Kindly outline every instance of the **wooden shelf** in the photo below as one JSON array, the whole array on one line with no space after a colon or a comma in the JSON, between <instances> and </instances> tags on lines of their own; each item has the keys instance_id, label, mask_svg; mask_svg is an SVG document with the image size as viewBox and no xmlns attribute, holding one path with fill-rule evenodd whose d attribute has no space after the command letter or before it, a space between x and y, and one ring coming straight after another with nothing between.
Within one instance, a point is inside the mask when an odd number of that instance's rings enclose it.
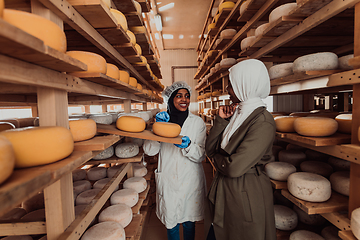
<instances>
[{"instance_id":1,"label":"wooden shelf","mask_svg":"<svg viewBox=\"0 0 360 240\"><path fill-rule=\"evenodd\" d=\"M275 189L287 189L287 181L278 181L271 179L270 179L272 186Z\"/></svg>"},{"instance_id":2,"label":"wooden shelf","mask_svg":"<svg viewBox=\"0 0 360 240\"><path fill-rule=\"evenodd\" d=\"M144 153L141 151L140 150L139 154L133 157L129 158L119 158L115 156L111 157L107 159L101 160L92 160L88 161L88 164L95 164L93 165L99 164L106 163L104 164L117 163L128 163L137 162L141 162Z\"/></svg>"},{"instance_id":3,"label":"wooden shelf","mask_svg":"<svg viewBox=\"0 0 360 240\"><path fill-rule=\"evenodd\" d=\"M351 230L348 230L344 231L339 231L339 237L344 240L357 240L357 239L353 234Z\"/></svg>"},{"instance_id":4,"label":"wooden shelf","mask_svg":"<svg viewBox=\"0 0 360 240\"><path fill-rule=\"evenodd\" d=\"M324 213L320 214L331 223L335 226L341 230L350 230L350 221L348 217L347 211L342 212Z\"/></svg>"},{"instance_id":5,"label":"wooden shelf","mask_svg":"<svg viewBox=\"0 0 360 240\"><path fill-rule=\"evenodd\" d=\"M104 136L96 136L93 138L85 141L75 142L75 148L73 148L77 151L102 151L111 146L115 143L119 141L121 138L117 135L108 135Z\"/></svg>"},{"instance_id":6,"label":"wooden shelf","mask_svg":"<svg viewBox=\"0 0 360 240\"><path fill-rule=\"evenodd\" d=\"M347 134L336 133L328 137L310 137L302 136L296 133L284 133L278 132L277 131L276 136L282 139L288 139L301 143L314 146L329 146L350 143L351 139L351 135Z\"/></svg>"},{"instance_id":7,"label":"wooden shelf","mask_svg":"<svg viewBox=\"0 0 360 240\"><path fill-rule=\"evenodd\" d=\"M130 43L130 39L126 33L120 25L117 26L113 28L105 28L97 29L98 32L112 45L118 45L123 44Z\"/></svg>"},{"instance_id":8,"label":"wooden shelf","mask_svg":"<svg viewBox=\"0 0 360 240\"><path fill-rule=\"evenodd\" d=\"M215 28L220 28L222 24L223 24L225 20L229 15L232 10L233 9L228 9L224 8L226 9L222 9L222 11L218 13L219 15L215 25Z\"/></svg>"},{"instance_id":9,"label":"wooden shelf","mask_svg":"<svg viewBox=\"0 0 360 240\"><path fill-rule=\"evenodd\" d=\"M150 189L150 185L148 181L147 186L147 187L143 192L139 193L139 198L138 203L134 206L132 208L134 214L138 214L140 211L141 206L142 206L144 201L147 197L148 193Z\"/></svg>"},{"instance_id":10,"label":"wooden shelf","mask_svg":"<svg viewBox=\"0 0 360 240\"><path fill-rule=\"evenodd\" d=\"M136 234L137 236L138 229L139 229L143 218L142 214L134 214L131 222L126 228L125 226L125 231L126 239L129 240L135 240Z\"/></svg>"}]
</instances>

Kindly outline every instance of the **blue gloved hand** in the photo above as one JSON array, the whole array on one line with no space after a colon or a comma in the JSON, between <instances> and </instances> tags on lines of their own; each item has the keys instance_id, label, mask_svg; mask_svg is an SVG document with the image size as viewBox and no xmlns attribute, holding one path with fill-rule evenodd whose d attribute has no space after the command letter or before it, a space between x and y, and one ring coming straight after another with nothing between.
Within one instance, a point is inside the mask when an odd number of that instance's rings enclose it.
<instances>
[{"instance_id":1,"label":"blue gloved hand","mask_svg":"<svg viewBox=\"0 0 360 240\"><path fill-rule=\"evenodd\" d=\"M157 113L155 117L157 123L158 122L169 122L170 118L169 114L165 111L163 111L158 113Z\"/></svg>"},{"instance_id":2,"label":"blue gloved hand","mask_svg":"<svg viewBox=\"0 0 360 240\"><path fill-rule=\"evenodd\" d=\"M187 136L183 136L182 139L182 143L180 144L173 144L176 146L180 148L187 148L190 144L191 142L189 137Z\"/></svg>"}]
</instances>

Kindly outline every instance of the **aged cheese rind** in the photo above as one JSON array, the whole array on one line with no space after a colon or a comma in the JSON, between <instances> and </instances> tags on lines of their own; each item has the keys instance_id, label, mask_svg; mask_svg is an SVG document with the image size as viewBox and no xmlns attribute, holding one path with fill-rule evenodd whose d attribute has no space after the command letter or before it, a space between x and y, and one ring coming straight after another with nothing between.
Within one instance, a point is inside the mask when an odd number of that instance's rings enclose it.
<instances>
[{"instance_id":1,"label":"aged cheese rind","mask_svg":"<svg viewBox=\"0 0 360 240\"><path fill-rule=\"evenodd\" d=\"M125 232L124 228L119 223L112 221L108 221L106 222L102 222L98 223L87 230L86 231L81 238L81 240L124 240L126 239Z\"/></svg>"},{"instance_id":2,"label":"aged cheese rind","mask_svg":"<svg viewBox=\"0 0 360 240\"><path fill-rule=\"evenodd\" d=\"M139 193L143 192L147 187L147 182L145 178L141 177L131 177L124 181L123 186L123 188L128 188L136 190Z\"/></svg>"},{"instance_id":3,"label":"aged cheese rind","mask_svg":"<svg viewBox=\"0 0 360 240\"><path fill-rule=\"evenodd\" d=\"M15 165L15 153L11 143L5 136L0 136L0 184L10 177L13 172Z\"/></svg>"},{"instance_id":4,"label":"aged cheese rind","mask_svg":"<svg viewBox=\"0 0 360 240\"><path fill-rule=\"evenodd\" d=\"M100 179L108 177L107 176L107 169L103 167L92 167L94 168L90 168L87 172L87 176L90 181L96 181Z\"/></svg>"},{"instance_id":5,"label":"aged cheese rind","mask_svg":"<svg viewBox=\"0 0 360 240\"><path fill-rule=\"evenodd\" d=\"M72 175L73 181L77 181L85 179L87 175L86 170L82 169L75 169L72 173Z\"/></svg>"},{"instance_id":6,"label":"aged cheese rind","mask_svg":"<svg viewBox=\"0 0 360 240\"><path fill-rule=\"evenodd\" d=\"M135 177L142 177L146 175L147 173L148 172L146 167L142 166L135 166L137 165L133 166L134 176Z\"/></svg>"},{"instance_id":7,"label":"aged cheese rind","mask_svg":"<svg viewBox=\"0 0 360 240\"><path fill-rule=\"evenodd\" d=\"M304 172L309 172L318 174L327 178L333 173L333 169L331 165L327 163L318 161L305 161L300 164L300 169Z\"/></svg>"},{"instance_id":8,"label":"aged cheese rind","mask_svg":"<svg viewBox=\"0 0 360 240\"><path fill-rule=\"evenodd\" d=\"M119 204L122 203L127 205L130 207L132 207L136 205L139 199L139 195L137 191L133 189L122 189L115 192L111 195L110 200L111 205Z\"/></svg>"},{"instance_id":9,"label":"aged cheese rind","mask_svg":"<svg viewBox=\"0 0 360 240\"><path fill-rule=\"evenodd\" d=\"M296 213L299 221L308 225L322 225L327 221L319 214L307 214L306 212L295 205L294 204L293 209Z\"/></svg>"},{"instance_id":10,"label":"aged cheese rind","mask_svg":"<svg viewBox=\"0 0 360 240\"><path fill-rule=\"evenodd\" d=\"M323 137L332 135L336 132L338 128L338 124L336 120L330 118L318 117L299 117L294 121L294 125L295 131L299 134L304 136L317 137Z\"/></svg>"},{"instance_id":11,"label":"aged cheese rind","mask_svg":"<svg viewBox=\"0 0 360 240\"><path fill-rule=\"evenodd\" d=\"M99 215L99 222L112 221L114 221L120 223L124 228L128 226L130 223L132 219L133 215L131 207L125 204L119 203L121 204L112 205L103 210Z\"/></svg>"},{"instance_id":12,"label":"aged cheese rind","mask_svg":"<svg viewBox=\"0 0 360 240\"><path fill-rule=\"evenodd\" d=\"M332 173L329 179L331 183L332 189L337 192L346 196L349 196L350 188L350 171L339 171Z\"/></svg>"},{"instance_id":13,"label":"aged cheese rind","mask_svg":"<svg viewBox=\"0 0 360 240\"><path fill-rule=\"evenodd\" d=\"M275 21L283 16L285 16L289 15L289 13L297 7L297 3L286 3L288 4L284 4L274 9L269 15L269 23L271 23Z\"/></svg>"},{"instance_id":14,"label":"aged cheese rind","mask_svg":"<svg viewBox=\"0 0 360 240\"><path fill-rule=\"evenodd\" d=\"M313 232L306 230L296 230L290 234L289 240L321 240L325 240L324 238L317 234Z\"/></svg>"},{"instance_id":15,"label":"aged cheese rind","mask_svg":"<svg viewBox=\"0 0 360 240\"><path fill-rule=\"evenodd\" d=\"M296 172L296 167L293 165L289 163L285 162L271 162L265 165L265 171L269 178L279 181L286 181L289 175L295 172Z\"/></svg>"},{"instance_id":16,"label":"aged cheese rind","mask_svg":"<svg viewBox=\"0 0 360 240\"><path fill-rule=\"evenodd\" d=\"M302 151L289 149L288 150L284 150L280 151L278 156L280 162L286 162L291 164L295 166L296 167L300 167L300 164L304 161L306 160L306 155Z\"/></svg>"},{"instance_id":17,"label":"aged cheese rind","mask_svg":"<svg viewBox=\"0 0 360 240\"><path fill-rule=\"evenodd\" d=\"M293 63L281 63L283 64L278 64L271 67L270 66L269 72L269 76L271 80L273 79L285 77L293 74Z\"/></svg>"},{"instance_id":18,"label":"aged cheese rind","mask_svg":"<svg viewBox=\"0 0 360 240\"><path fill-rule=\"evenodd\" d=\"M316 53L302 56L296 59L293 63L293 71L294 73L298 72L311 71L326 70L330 70L337 69L338 67L338 59L337 55L331 52L323 52L319 53Z\"/></svg>"},{"instance_id":19,"label":"aged cheese rind","mask_svg":"<svg viewBox=\"0 0 360 240\"><path fill-rule=\"evenodd\" d=\"M132 132L140 132L144 131L146 126L146 122L140 117L132 116L122 116L118 118L116 122L116 127L121 130L123 131Z\"/></svg>"},{"instance_id":20,"label":"aged cheese rind","mask_svg":"<svg viewBox=\"0 0 360 240\"><path fill-rule=\"evenodd\" d=\"M102 189L89 189L79 194L76 198L76 205L79 205L90 204L91 202L95 197L101 190Z\"/></svg>"},{"instance_id":21,"label":"aged cheese rind","mask_svg":"<svg viewBox=\"0 0 360 240\"><path fill-rule=\"evenodd\" d=\"M91 114L89 117L89 119L91 119L95 121L96 123L107 124L112 124L113 120L112 122L112 116L109 114Z\"/></svg>"},{"instance_id":22,"label":"aged cheese rind","mask_svg":"<svg viewBox=\"0 0 360 240\"><path fill-rule=\"evenodd\" d=\"M119 143L115 148L115 155L120 158L130 158L136 156L139 152L139 147L137 144L133 143Z\"/></svg>"},{"instance_id":23,"label":"aged cheese rind","mask_svg":"<svg viewBox=\"0 0 360 240\"><path fill-rule=\"evenodd\" d=\"M67 51L66 54L86 64L87 65L87 69L86 71L82 71L68 72L68 74L75 76L81 76L81 74L86 73L99 73L106 74L107 66L105 58L98 54L90 52L82 51Z\"/></svg>"},{"instance_id":24,"label":"aged cheese rind","mask_svg":"<svg viewBox=\"0 0 360 240\"><path fill-rule=\"evenodd\" d=\"M93 157L93 159L98 160L108 159L109 158L113 156L114 154L114 148L115 147L111 146L107 148L97 155Z\"/></svg>"},{"instance_id":25,"label":"aged cheese rind","mask_svg":"<svg viewBox=\"0 0 360 240\"><path fill-rule=\"evenodd\" d=\"M73 185L74 197L76 194L76 196L81 193L92 188L91 185L90 181L86 180L78 180L80 181L75 181L74 180Z\"/></svg>"},{"instance_id":26,"label":"aged cheese rind","mask_svg":"<svg viewBox=\"0 0 360 240\"><path fill-rule=\"evenodd\" d=\"M279 205L274 205L275 225L276 228L280 230L286 230L286 231L295 229L298 223L298 218L296 213L291 209L285 206Z\"/></svg>"},{"instance_id":27,"label":"aged cheese rind","mask_svg":"<svg viewBox=\"0 0 360 240\"><path fill-rule=\"evenodd\" d=\"M294 121L295 121L297 117L291 116L278 116L274 118L274 119L276 126L276 130L280 132L295 132L294 125Z\"/></svg>"}]
</instances>

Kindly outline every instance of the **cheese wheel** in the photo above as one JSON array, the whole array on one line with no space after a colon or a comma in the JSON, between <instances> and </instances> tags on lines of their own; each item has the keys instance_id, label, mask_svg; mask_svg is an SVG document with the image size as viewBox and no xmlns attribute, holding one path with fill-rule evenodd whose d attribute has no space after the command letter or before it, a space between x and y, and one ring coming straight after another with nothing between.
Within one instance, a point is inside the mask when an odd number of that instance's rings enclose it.
<instances>
[{"instance_id":1,"label":"cheese wheel","mask_svg":"<svg viewBox=\"0 0 360 240\"><path fill-rule=\"evenodd\" d=\"M142 11L142 8L140 3L135 0L133 1L135 6L135 7L138 14L139 15L141 15Z\"/></svg>"},{"instance_id":2,"label":"cheese wheel","mask_svg":"<svg viewBox=\"0 0 360 240\"><path fill-rule=\"evenodd\" d=\"M220 91L215 91L213 92L212 92L211 96L218 96L222 95L222 92Z\"/></svg>"},{"instance_id":3,"label":"cheese wheel","mask_svg":"<svg viewBox=\"0 0 360 240\"><path fill-rule=\"evenodd\" d=\"M326 70L330 70L337 69L338 67L338 58L336 54L331 52L324 52L320 53L316 53L302 56L296 59L293 63L293 73L308 71Z\"/></svg>"},{"instance_id":4,"label":"cheese wheel","mask_svg":"<svg viewBox=\"0 0 360 240\"><path fill-rule=\"evenodd\" d=\"M325 240L324 238L317 234L313 232L306 230L296 230L290 234L289 240L321 240Z\"/></svg>"},{"instance_id":5,"label":"cheese wheel","mask_svg":"<svg viewBox=\"0 0 360 240\"><path fill-rule=\"evenodd\" d=\"M236 29L224 29L226 30L222 30L220 34L220 37L223 38L229 38L235 36L237 32Z\"/></svg>"},{"instance_id":6,"label":"cheese wheel","mask_svg":"<svg viewBox=\"0 0 360 240\"><path fill-rule=\"evenodd\" d=\"M332 135L336 132L338 128L338 124L336 120L330 118L318 117L299 117L294 121L294 125L295 131L299 134L304 136L317 137L323 137Z\"/></svg>"},{"instance_id":7,"label":"cheese wheel","mask_svg":"<svg viewBox=\"0 0 360 240\"><path fill-rule=\"evenodd\" d=\"M142 90L142 85L138 83L137 84L136 88L140 90L141 92Z\"/></svg>"},{"instance_id":8,"label":"cheese wheel","mask_svg":"<svg viewBox=\"0 0 360 240\"><path fill-rule=\"evenodd\" d=\"M100 114L93 114L89 115L89 119L91 119L95 121L96 123L107 124L112 124L113 119L111 115L110 114L102 113Z\"/></svg>"},{"instance_id":9,"label":"cheese wheel","mask_svg":"<svg viewBox=\"0 0 360 240\"><path fill-rule=\"evenodd\" d=\"M287 186L290 193L294 196L300 199L311 202L325 202L330 198L331 194L331 185L329 180L322 176L317 174L305 172L297 172L290 175L287 180Z\"/></svg>"},{"instance_id":10,"label":"cheese wheel","mask_svg":"<svg viewBox=\"0 0 360 240\"><path fill-rule=\"evenodd\" d=\"M320 161L325 162L329 159L329 155L310 149L307 149L305 152L307 159L308 160Z\"/></svg>"},{"instance_id":11,"label":"cheese wheel","mask_svg":"<svg viewBox=\"0 0 360 240\"><path fill-rule=\"evenodd\" d=\"M106 184L112 179L110 178L105 178L101 179L97 181L93 184L93 188L96 189L103 189ZM114 192L118 190L119 189L119 185L117 185L114 190Z\"/></svg>"},{"instance_id":12,"label":"cheese wheel","mask_svg":"<svg viewBox=\"0 0 360 240\"><path fill-rule=\"evenodd\" d=\"M210 24L209 24L207 28L208 28L208 32L209 31L215 28L216 27L216 23L214 22Z\"/></svg>"},{"instance_id":13,"label":"cheese wheel","mask_svg":"<svg viewBox=\"0 0 360 240\"><path fill-rule=\"evenodd\" d=\"M139 147L137 144L133 143L119 143L115 148L115 155L119 158L130 158L135 156L138 155L139 151Z\"/></svg>"},{"instance_id":14,"label":"cheese wheel","mask_svg":"<svg viewBox=\"0 0 360 240\"><path fill-rule=\"evenodd\" d=\"M334 118L340 114L337 112L328 111L326 110L327 111L312 112L311 111L309 115L307 116L310 117L324 117L331 118L336 119Z\"/></svg>"},{"instance_id":15,"label":"cheese wheel","mask_svg":"<svg viewBox=\"0 0 360 240\"><path fill-rule=\"evenodd\" d=\"M124 70L119 70L119 80L125 83L129 83L130 76L128 72Z\"/></svg>"},{"instance_id":16,"label":"cheese wheel","mask_svg":"<svg viewBox=\"0 0 360 240\"><path fill-rule=\"evenodd\" d=\"M123 131L132 132L140 132L144 131L146 127L146 123L142 118L134 116L122 116L118 118L116 122L116 127L121 130Z\"/></svg>"},{"instance_id":17,"label":"cheese wheel","mask_svg":"<svg viewBox=\"0 0 360 240\"><path fill-rule=\"evenodd\" d=\"M254 36L249 36L251 37L247 37L242 40L240 46L241 44L241 50L245 50L246 48L250 47L255 40L256 37Z\"/></svg>"},{"instance_id":18,"label":"cheese wheel","mask_svg":"<svg viewBox=\"0 0 360 240\"><path fill-rule=\"evenodd\" d=\"M139 44L135 44L135 46L134 46L139 56L140 55L142 54L142 50L140 45Z\"/></svg>"},{"instance_id":19,"label":"cheese wheel","mask_svg":"<svg viewBox=\"0 0 360 240\"><path fill-rule=\"evenodd\" d=\"M350 171L350 162L342 159L331 156L328 159L328 163L332 166L335 171Z\"/></svg>"},{"instance_id":20,"label":"cheese wheel","mask_svg":"<svg viewBox=\"0 0 360 240\"><path fill-rule=\"evenodd\" d=\"M279 161L282 162L286 162L291 164L295 166L295 167L299 167L302 162L306 160L306 154L298 150L288 149L290 150L283 150L279 152Z\"/></svg>"},{"instance_id":21,"label":"cheese wheel","mask_svg":"<svg viewBox=\"0 0 360 240\"><path fill-rule=\"evenodd\" d=\"M124 228L117 222L111 221L107 221L105 222L101 222L96 224L87 230L86 231L81 238L81 240L124 240L126 239L125 232Z\"/></svg>"},{"instance_id":22,"label":"cheese wheel","mask_svg":"<svg viewBox=\"0 0 360 240\"><path fill-rule=\"evenodd\" d=\"M72 171L72 175L73 181L77 181L85 179L87 175L87 173L85 169L74 169L76 170Z\"/></svg>"},{"instance_id":23,"label":"cheese wheel","mask_svg":"<svg viewBox=\"0 0 360 240\"><path fill-rule=\"evenodd\" d=\"M41 16L23 11L8 9L3 9L3 18L5 21L43 41L45 45L49 46L54 49L65 54L67 46L66 40L66 36L63 30L55 23Z\"/></svg>"},{"instance_id":24,"label":"cheese wheel","mask_svg":"<svg viewBox=\"0 0 360 240\"><path fill-rule=\"evenodd\" d=\"M93 159L98 160L108 159L109 158L113 156L114 154L114 148L115 147L111 146L107 148L95 156L94 155Z\"/></svg>"},{"instance_id":25,"label":"cheese wheel","mask_svg":"<svg viewBox=\"0 0 360 240\"><path fill-rule=\"evenodd\" d=\"M45 221L45 208L41 208L43 209L38 209L30 212L25 215L21 218L21 220L25 220L30 222L32 221L36 222L34 221Z\"/></svg>"},{"instance_id":26,"label":"cheese wheel","mask_svg":"<svg viewBox=\"0 0 360 240\"><path fill-rule=\"evenodd\" d=\"M0 136L0 184L10 177L13 172L15 165L15 153L12 145L10 141L4 136Z\"/></svg>"},{"instance_id":27,"label":"cheese wheel","mask_svg":"<svg viewBox=\"0 0 360 240\"><path fill-rule=\"evenodd\" d=\"M102 189L89 189L79 194L76 198L76 205L86 205L91 203L91 202L95 197L101 190Z\"/></svg>"},{"instance_id":28,"label":"cheese wheel","mask_svg":"<svg viewBox=\"0 0 360 240\"><path fill-rule=\"evenodd\" d=\"M121 164L117 165L116 165L109 168L107 168L107 174L108 178L111 178L124 166Z\"/></svg>"},{"instance_id":29,"label":"cheese wheel","mask_svg":"<svg viewBox=\"0 0 360 240\"><path fill-rule=\"evenodd\" d=\"M123 188L128 188L133 189L139 193L143 192L147 187L147 182L145 178L141 177L133 177L126 179L123 184Z\"/></svg>"},{"instance_id":30,"label":"cheese wheel","mask_svg":"<svg viewBox=\"0 0 360 240\"><path fill-rule=\"evenodd\" d=\"M137 85L137 81L136 78L132 77L130 77L129 80L129 85L135 87L136 89Z\"/></svg>"},{"instance_id":31,"label":"cheese wheel","mask_svg":"<svg viewBox=\"0 0 360 240\"><path fill-rule=\"evenodd\" d=\"M297 227L298 221L297 214L291 209L285 206L279 205L274 205L275 225L276 229L283 230L292 230Z\"/></svg>"},{"instance_id":32,"label":"cheese wheel","mask_svg":"<svg viewBox=\"0 0 360 240\"><path fill-rule=\"evenodd\" d=\"M283 16L285 16L289 15L289 13L297 7L297 3L286 3L288 4L284 4L274 9L269 15L269 23L271 23L277 20Z\"/></svg>"},{"instance_id":33,"label":"cheese wheel","mask_svg":"<svg viewBox=\"0 0 360 240\"><path fill-rule=\"evenodd\" d=\"M22 217L27 214L27 212L24 208L20 207L17 207L12 209L0 217L0 220L4 220L2 221L9 220L17 220L21 218Z\"/></svg>"},{"instance_id":34,"label":"cheese wheel","mask_svg":"<svg viewBox=\"0 0 360 240\"><path fill-rule=\"evenodd\" d=\"M11 143L13 147L15 155L15 167L18 168L37 166L55 162L68 156L73 152L74 144L71 132L67 128L57 126L55 127L31 127L15 129L0 132L0 135L5 136Z\"/></svg>"},{"instance_id":35,"label":"cheese wheel","mask_svg":"<svg viewBox=\"0 0 360 240\"><path fill-rule=\"evenodd\" d=\"M74 181L73 184L73 188L74 196L76 196L81 193L92 188L91 185L90 181L86 180L80 180L78 181Z\"/></svg>"},{"instance_id":36,"label":"cheese wheel","mask_svg":"<svg viewBox=\"0 0 360 240\"><path fill-rule=\"evenodd\" d=\"M146 167L142 166L133 166L134 177L144 177L146 175L148 171Z\"/></svg>"},{"instance_id":37,"label":"cheese wheel","mask_svg":"<svg viewBox=\"0 0 360 240\"><path fill-rule=\"evenodd\" d=\"M133 215L131 207L125 204L119 203L121 204L112 205L103 210L99 215L99 222L112 221L117 222L122 225L125 229L130 223L132 219Z\"/></svg>"},{"instance_id":38,"label":"cheese wheel","mask_svg":"<svg viewBox=\"0 0 360 240\"><path fill-rule=\"evenodd\" d=\"M332 189L337 192L346 196L349 196L350 184L350 171L339 171L332 173L329 179L330 180Z\"/></svg>"},{"instance_id":39,"label":"cheese wheel","mask_svg":"<svg viewBox=\"0 0 360 240\"><path fill-rule=\"evenodd\" d=\"M318 174L327 178L333 173L333 169L331 165L324 162L316 161L305 161L300 164L300 169L304 172L309 172L313 173Z\"/></svg>"},{"instance_id":40,"label":"cheese wheel","mask_svg":"<svg viewBox=\"0 0 360 240\"><path fill-rule=\"evenodd\" d=\"M355 208L351 213L351 218L350 223L352 232L354 236L358 239L360 239L360 208Z\"/></svg>"},{"instance_id":41,"label":"cheese wheel","mask_svg":"<svg viewBox=\"0 0 360 240\"><path fill-rule=\"evenodd\" d=\"M117 66L113 64L107 63L107 68L106 75L112 78L119 80L119 70Z\"/></svg>"},{"instance_id":42,"label":"cheese wheel","mask_svg":"<svg viewBox=\"0 0 360 240\"><path fill-rule=\"evenodd\" d=\"M352 70L353 68L353 66L349 65L349 59L354 58L354 54L350 54L350 55L343 56L338 58L339 64L339 68L343 70Z\"/></svg>"},{"instance_id":43,"label":"cheese wheel","mask_svg":"<svg viewBox=\"0 0 360 240\"><path fill-rule=\"evenodd\" d=\"M287 144L286 146L286 150L295 150L303 152L307 151L305 150L307 149L303 147L295 144Z\"/></svg>"},{"instance_id":44,"label":"cheese wheel","mask_svg":"<svg viewBox=\"0 0 360 240\"><path fill-rule=\"evenodd\" d=\"M92 119L74 119L69 121L69 126L74 142L82 141L87 140L92 138L96 135L97 131L97 129L96 122Z\"/></svg>"},{"instance_id":45,"label":"cheese wheel","mask_svg":"<svg viewBox=\"0 0 360 240\"><path fill-rule=\"evenodd\" d=\"M92 167L94 168L90 168L87 172L87 178L91 181L96 181L100 179L106 178L107 176L107 169L104 167Z\"/></svg>"},{"instance_id":46,"label":"cheese wheel","mask_svg":"<svg viewBox=\"0 0 360 240\"><path fill-rule=\"evenodd\" d=\"M293 65L293 63L285 63L281 64L278 64L271 67L270 67L269 71L269 75L270 79L273 79L285 77L293 74L293 69L292 71Z\"/></svg>"},{"instance_id":47,"label":"cheese wheel","mask_svg":"<svg viewBox=\"0 0 360 240\"><path fill-rule=\"evenodd\" d=\"M134 33L132 31L128 30L127 29L126 33L130 39L130 44L131 42L134 46L136 43L136 37Z\"/></svg>"},{"instance_id":48,"label":"cheese wheel","mask_svg":"<svg viewBox=\"0 0 360 240\"><path fill-rule=\"evenodd\" d=\"M105 58L98 54L90 52L82 51L69 51L65 53L71 57L76 59L86 64L87 65L87 69L86 71L82 71L68 72L68 74L75 76L81 76L82 73L99 73L106 74L107 68L107 66Z\"/></svg>"},{"instance_id":49,"label":"cheese wheel","mask_svg":"<svg viewBox=\"0 0 360 240\"><path fill-rule=\"evenodd\" d=\"M279 158L278 157L280 151L285 150L283 147L277 145L273 145L272 150L272 152L274 156L276 161L278 161Z\"/></svg>"},{"instance_id":50,"label":"cheese wheel","mask_svg":"<svg viewBox=\"0 0 360 240\"><path fill-rule=\"evenodd\" d=\"M22 201L21 207L25 209L27 212L31 212L40 209L45 208L44 197L44 193L42 192L40 192L28 199L23 202Z\"/></svg>"},{"instance_id":51,"label":"cheese wheel","mask_svg":"<svg viewBox=\"0 0 360 240\"><path fill-rule=\"evenodd\" d=\"M289 163L285 162L270 162L265 165L265 171L269 178L279 181L286 181L289 175L295 172L296 172L296 167L293 165Z\"/></svg>"},{"instance_id":52,"label":"cheese wheel","mask_svg":"<svg viewBox=\"0 0 360 240\"><path fill-rule=\"evenodd\" d=\"M133 189L122 189L115 192L111 195L110 200L111 205L120 204L120 203L125 204L130 207L131 207L135 206L138 202L139 198L139 195L137 191Z\"/></svg>"},{"instance_id":53,"label":"cheese wheel","mask_svg":"<svg viewBox=\"0 0 360 240\"><path fill-rule=\"evenodd\" d=\"M152 129L154 133L155 134L164 137L176 137L180 134L181 130L181 128L178 124L166 122L155 122L153 125Z\"/></svg>"},{"instance_id":54,"label":"cheese wheel","mask_svg":"<svg viewBox=\"0 0 360 240\"><path fill-rule=\"evenodd\" d=\"M255 33L255 35L256 37L261 36L263 35L265 30L267 29L270 24L271 23L266 23L262 24L256 28Z\"/></svg>"},{"instance_id":55,"label":"cheese wheel","mask_svg":"<svg viewBox=\"0 0 360 240\"><path fill-rule=\"evenodd\" d=\"M5 3L4 5L4 0L0 0L0 18L3 18L3 13L4 7Z\"/></svg>"},{"instance_id":56,"label":"cheese wheel","mask_svg":"<svg viewBox=\"0 0 360 240\"><path fill-rule=\"evenodd\" d=\"M276 131L283 132L295 132L294 126L294 122L297 117L289 116L278 116L274 118L274 120L276 124Z\"/></svg>"},{"instance_id":57,"label":"cheese wheel","mask_svg":"<svg viewBox=\"0 0 360 240\"><path fill-rule=\"evenodd\" d=\"M349 134L351 134L352 122L352 114L340 114L335 117L335 119L338 123L338 132Z\"/></svg>"},{"instance_id":58,"label":"cheese wheel","mask_svg":"<svg viewBox=\"0 0 360 240\"><path fill-rule=\"evenodd\" d=\"M127 20L124 14L118 10L116 9L110 9L111 14L114 16L117 22L117 24L119 24L125 32L128 31L128 25Z\"/></svg>"},{"instance_id":59,"label":"cheese wheel","mask_svg":"<svg viewBox=\"0 0 360 240\"><path fill-rule=\"evenodd\" d=\"M15 125L9 122L0 122L0 132L3 131L11 129L14 129L15 127Z\"/></svg>"},{"instance_id":60,"label":"cheese wheel","mask_svg":"<svg viewBox=\"0 0 360 240\"><path fill-rule=\"evenodd\" d=\"M217 71L216 70L215 67L211 67L213 68L210 68L210 73L213 74Z\"/></svg>"},{"instance_id":61,"label":"cheese wheel","mask_svg":"<svg viewBox=\"0 0 360 240\"><path fill-rule=\"evenodd\" d=\"M240 16L246 11L248 6L252 1L248 0L250 1L246 1L242 2L242 3L239 10L240 14Z\"/></svg>"},{"instance_id":62,"label":"cheese wheel","mask_svg":"<svg viewBox=\"0 0 360 240\"><path fill-rule=\"evenodd\" d=\"M232 9L235 5L235 3L231 1L226 1L222 3L219 5L219 12L220 12L224 9Z\"/></svg>"},{"instance_id":63,"label":"cheese wheel","mask_svg":"<svg viewBox=\"0 0 360 240\"><path fill-rule=\"evenodd\" d=\"M325 238L325 240L341 240L341 238L339 236L339 229L336 227L332 225L331 225L323 228L321 232L321 236Z\"/></svg>"}]
</instances>

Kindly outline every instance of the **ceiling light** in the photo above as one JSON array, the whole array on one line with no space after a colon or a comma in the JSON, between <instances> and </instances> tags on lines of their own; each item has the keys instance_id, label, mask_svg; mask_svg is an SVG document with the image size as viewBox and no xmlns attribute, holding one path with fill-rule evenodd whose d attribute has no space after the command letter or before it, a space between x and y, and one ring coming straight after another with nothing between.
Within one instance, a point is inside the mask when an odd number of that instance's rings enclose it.
<instances>
[{"instance_id":1,"label":"ceiling light","mask_svg":"<svg viewBox=\"0 0 360 240\"><path fill-rule=\"evenodd\" d=\"M160 14L156 14L154 17L156 29L158 31L162 31L162 22Z\"/></svg>"},{"instance_id":2,"label":"ceiling light","mask_svg":"<svg viewBox=\"0 0 360 240\"><path fill-rule=\"evenodd\" d=\"M172 39L175 37L171 34L163 34L163 39Z\"/></svg>"},{"instance_id":3,"label":"ceiling light","mask_svg":"<svg viewBox=\"0 0 360 240\"><path fill-rule=\"evenodd\" d=\"M163 6L158 8L159 13L160 12L173 8L175 4L174 3L170 3L168 4L167 4Z\"/></svg>"},{"instance_id":4,"label":"ceiling light","mask_svg":"<svg viewBox=\"0 0 360 240\"><path fill-rule=\"evenodd\" d=\"M179 34L179 39L183 39L184 37L185 36L181 34L180 36Z\"/></svg>"}]
</instances>

